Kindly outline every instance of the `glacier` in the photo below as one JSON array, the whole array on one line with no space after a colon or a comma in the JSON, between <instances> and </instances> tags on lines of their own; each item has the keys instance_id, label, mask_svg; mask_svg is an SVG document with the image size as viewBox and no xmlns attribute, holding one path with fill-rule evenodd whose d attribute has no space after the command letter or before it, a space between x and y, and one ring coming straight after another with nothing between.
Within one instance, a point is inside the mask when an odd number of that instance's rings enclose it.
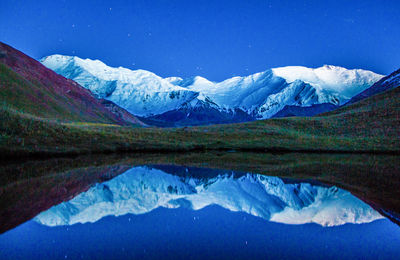
<instances>
[{"instance_id":1,"label":"glacier","mask_svg":"<svg viewBox=\"0 0 400 260\"><path fill-rule=\"evenodd\" d=\"M271 118L286 106L310 107L317 104L332 104L337 106L342 105L356 95L360 93L382 78L383 76L367 70L355 69L350 70L339 66L325 65L319 68L310 68L298 66L292 66L270 69L247 76L236 76L220 82L213 82L203 77L197 76L188 78L172 77L163 78L151 72L144 70L132 70L121 67L116 68L110 67L98 60L83 59L71 56L51 55L40 60L44 65L67 78L74 80L84 87L90 90L98 97L110 100L136 116L149 117L158 116L158 119L173 120L168 115L162 116L164 113L190 107L202 105L203 109L198 118L202 117L205 112L214 113L209 108L218 110L221 116L230 118L238 111L246 113L254 120Z\"/></svg>"},{"instance_id":2,"label":"glacier","mask_svg":"<svg viewBox=\"0 0 400 260\"><path fill-rule=\"evenodd\" d=\"M198 210L210 205L218 205L228 210L247 213L274 222L289 224L297 224L314 223L324 226L335 226L350 223L366 223L383 218L379 213L347 191L334 187L325 187L304 183L287 183L280 178L248 173L238 176L233 173L219 173L215 176L208 177L200 176L191 176L189 171L186 167L186 174L174 174L161 168L145 166L139 166L130 169L118 176L105 182L96 184L87 191L80 194L69 201L61 203L38 215L33 219L38 223L49 226L71 225L79 223L93 223L107 216L121 216L127 214L144 214L160 207L173 208L184 207L194 210Z\"/></svg>"}]
</instances>

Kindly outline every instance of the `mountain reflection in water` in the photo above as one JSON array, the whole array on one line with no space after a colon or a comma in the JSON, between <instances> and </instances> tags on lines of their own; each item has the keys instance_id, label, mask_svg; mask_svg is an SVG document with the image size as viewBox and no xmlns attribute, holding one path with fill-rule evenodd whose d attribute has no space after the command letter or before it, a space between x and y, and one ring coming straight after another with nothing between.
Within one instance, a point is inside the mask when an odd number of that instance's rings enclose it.
<instances>
[{"instance_id":1,"label":"mountain reflection in water","mask_svg":"<svg viewBox=\"0 0 400 260\"><path fill-rule=\"evenodd\" d=\"M73 176L99 177L99 182L73 196L67 201L52 206L32 219L0 235L0 259L130 259L135 258L162 259L201 259L208 258L263 259L267 258L354 259L394 258L400 254L400 228L349 192L334 186L325 186L321 184L249 173L178 166L149 165L136 167L112 166L105 174L96 175L96 168L79 171ZM61 175L67 179L72 177Z\"/></svg>"},{"instance_id":2,"label":"mountain reflection in water","mask_svg":"<svg viewBox=\"0 0 400 260\"><path fill-rule=\"evenodd\" d=\"M207 178L190 176L190 173L179 176L171 174L156 168L144 166L130 169L124 173L108 181L98 184L69 201L55 206L37 216L34 220L46 226L71 225L79 223L95 222L106 216L121 216L127 214L145 214L159 207L174 208L183 207L198 210L210 205L217 205L232 211L244 212L270 221L288 224L296 224L315 223L325 226L335 226L347 223L367 223L383 217L369 206L346 191L335 187L325 187L304 183L285 183L281 178L248 173L239 175L232 172L223 172L216 176Z\"/></svg>"}]
</instances>

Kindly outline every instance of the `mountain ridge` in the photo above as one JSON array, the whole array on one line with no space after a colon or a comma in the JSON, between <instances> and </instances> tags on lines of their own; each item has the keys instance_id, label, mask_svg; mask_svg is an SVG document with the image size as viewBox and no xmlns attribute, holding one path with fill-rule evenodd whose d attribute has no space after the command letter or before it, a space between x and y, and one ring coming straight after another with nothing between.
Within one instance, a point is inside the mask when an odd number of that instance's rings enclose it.
<instances>
[{"instance_id":1,"label":"mountain ridge","mask_svg":"<svg viewBox=\"0 0 400 260\"><path fill-rule=\"evenodd\" d=\"M136 70L134 71L120 67L116 68L107 66L99 60L81 59L77 57L57 55L53 55L41 59L42 63L52 69L56 72L76 81L86 88L90 90L98 97L107 99L126 109L134 115L141 116L150 116L154 114L159 114L174 109L177 105L191 100L199 94L181 87L173 85L155 74L151 72L143 70ZM152 102L147 101L151 96Z\"/></svg>"},{"instance_id":2,"label":"mountain ridge","mask_svg":"<svg viewBox=\"0 0 400 260\"><path fill-rule=\"evenodd\" d=\"M236 118L231 116L235 110L239 109L247 113L251 120L270 118L281 110L287 105L308 106L324 103L330 103L337 105L345 103L354 95L368 87L384 76L365 70L349 70L336 66L325 66L314 69L297 66L277 68L242 77L238 76L219 82L212 82L203 77L197 76L184 79L177 77L162 78L151 72L143 70L130 70L122 67L112 68L97 60L81 59L77 57L57 55L51 55L40 60L43 64L67 77L75 80L101 97L114 102L135 115L142 117L148 117L150 121L154 119L168 123L175 123L163 113L182 110L186 105L195 100L205 102L202 114L196 110L197 118L203 117L207 119L206 112L215 113L215 109L219 111L221 120L212 123L228 123L241 122L243 117ZM306 71L303 75L295 77L302 79L295 79L288 74L297 75L293 70ZM185 118L185 125L191 125L190 118ZM213 111L208 108L209 104L215 105ZM202 123L195 120L194 123ZM205 124L210 123L205 120ZM73 60L73 64L69 61Z\"/></svg>"}]
</instances>

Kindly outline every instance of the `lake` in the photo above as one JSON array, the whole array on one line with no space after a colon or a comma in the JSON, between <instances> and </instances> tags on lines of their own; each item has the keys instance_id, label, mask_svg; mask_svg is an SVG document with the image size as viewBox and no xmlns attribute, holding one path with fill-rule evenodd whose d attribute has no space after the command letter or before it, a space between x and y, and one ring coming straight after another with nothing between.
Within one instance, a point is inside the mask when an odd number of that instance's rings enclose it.
<instances>
[{"instance_id":1,"label":"lake","mask_svg":"<svg viewBox=\"0 0 400 260\"><path fill-rule=\"evenodd\" d=\"M1 210L0 259L107 259L150 258L177 259L229 258L242 259L246 258L369 259L392 259L400 256L400 229L397 214L397 197L392 200L387 200L388 192L396 196L397 177L388 182L375 180L397 173L396 162L398 157L356 155L247 154L228 153L223 154L167 155L145 155L67 158L6 163L1 168ZM361 180L360 185L354 185L355 180ZM378 167L383 161L385 168ZM386 190L378 192L383 186Z\"/></svg>"}]
</instances>

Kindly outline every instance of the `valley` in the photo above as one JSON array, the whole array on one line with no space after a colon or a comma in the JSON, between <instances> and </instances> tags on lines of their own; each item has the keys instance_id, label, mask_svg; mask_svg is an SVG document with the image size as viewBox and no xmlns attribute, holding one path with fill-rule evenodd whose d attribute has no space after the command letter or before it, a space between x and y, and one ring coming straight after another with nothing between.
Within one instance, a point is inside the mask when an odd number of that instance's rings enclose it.
<instances>
[{"instance_id":1,"label":"valley","mask_svg":"<svg viewBox=\"0 0 400 260\"><path fill-rule=\"evenodd\" d=\"M2 0L0 6L0 259L200 259L397 259L400 254L400 55L398 44L400 40L399 1L356 0L352 1L225 1L146 0L124 1L26 1Z\"/></svg>"},{"instance_id":2,"label":"valley","mask_svg":"<svg viewBox=\"0 0 400 260\"><path fill-rule=\"evenodd\" d=\"M76 104L81 104L83 95L75 94L69 97L73 92L61 89L59 84L72 84L73 82L54 73L30 58L3 44L4 54L2 60L2 100L0 129L1 136L0 141L1 157L72 155L88 153L133 152L157 152L231 150L241 151L280 152L310 152L399 153L399 124L400 106L398 100L400 91L395 82L400 82L398 74L390 75L390 88L380 87L381 82L386 82L386 77L371 87L378 90L372 96L368 96L351 105L342 105L339 109L312 117L294 117L260 120L250 122L204 126L169 128L161 128L150 126L153 121L146 118L140 119L129 113L129 106L124 108L118 106L121 102L115 99L109 98L108 107L77 84L75 88L85 94L90 101L85 101L85 108L80 108L82 112L74 112ZM175 93L177 98L200 96L181 86L174 86L178 92L166 92L169 100L171 93ZM144 82L148 81L147 77L152 77L161 82L156 84L159 88L172 85L146 71ZM244 82L257 78L265 80L271 77L269 72L243 79ZM40 69L61 83L53 82L39 74ZM309 83L296 81L287 88L301 85L310 87ZM100 92L105 90L101 87L109 85L97 80ZM52 109L47 108L55 97L57 106ZM51 100L42 105L36 101L44 98ZM37 93L31 90L33 83L37 84ZM356 72L362 75L370 75L370 72ZM278 82L284 82L283 78L274 78ZM50 93L42 92L44 88L49 88ZM218 111L216 105L208 107ZM243 113L243 122L248 119ZM323 71L332 68L324 66ZM142 73L140 70L128 73ZM102 109L100 113L93 109ZM61 95L63 90L68 95ZM258 89L257 84L251 88ZM128 104L138 104L132 101ZM199 110L203 113L209 110ZM343 101L344 96L338 100Z\"/></svg>"}]
</instances>

